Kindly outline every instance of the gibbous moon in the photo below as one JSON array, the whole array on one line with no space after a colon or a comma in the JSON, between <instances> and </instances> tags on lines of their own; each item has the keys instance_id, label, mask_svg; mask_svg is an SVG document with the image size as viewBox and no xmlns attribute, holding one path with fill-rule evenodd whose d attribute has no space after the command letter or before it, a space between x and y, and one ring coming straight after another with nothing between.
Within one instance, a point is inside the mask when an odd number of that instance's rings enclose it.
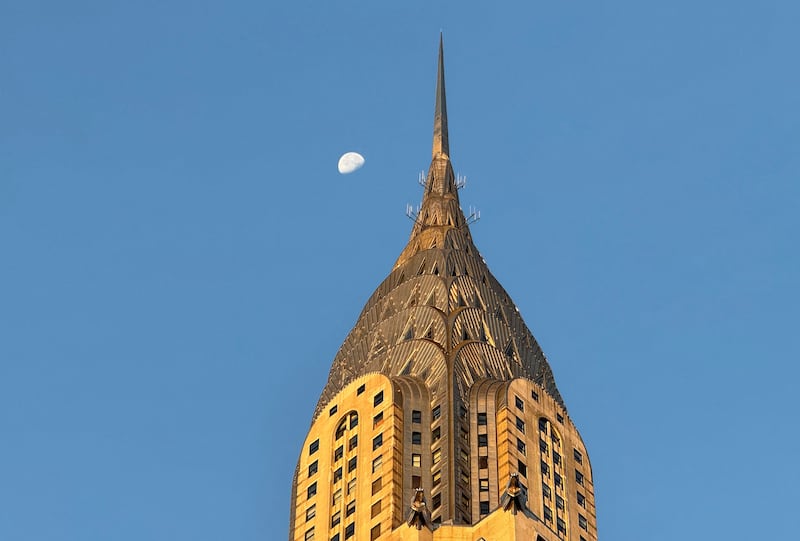
<instances>
[{"instance_id":1,"label":"gibbous moon","mask_svg":"<svg viewBox=\"0 0 800 541\"><path fill-rule=\"evenodd\" d=\"M363 166L365 162L364 157L358 153L354 152L348 152L340 157L338 164L338 171L342 174L348 174L357 170Z\"/></svg>"}]
</instances>

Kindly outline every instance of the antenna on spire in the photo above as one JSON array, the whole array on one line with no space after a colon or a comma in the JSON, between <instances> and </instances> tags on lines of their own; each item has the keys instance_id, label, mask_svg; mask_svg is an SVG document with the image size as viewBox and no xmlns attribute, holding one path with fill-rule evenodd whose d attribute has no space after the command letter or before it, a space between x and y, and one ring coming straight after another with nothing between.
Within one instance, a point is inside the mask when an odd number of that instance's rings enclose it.
<instances>
[{"instance_id":1,"label":"antenna on spire","mask_svg":"<svg viewBox=\"0 0 800 541\"><path fill-rule=\"evenodd\" d=\"M481 219L481 214L479 210L474 207L470 206L469 209L469 213L466 217L466 221L467 225L473 224Z\"/></svg>"},{"instance_id":2,"label":"antenna on spire","mask_svg":"<svg viewBox=\"0 0 800 541\"><path fill-rule=\"evenodd\" d=\"M467 178L465 175L457 174L456 177L455 185L457 189L459 189L463 188L466 184Z\"/></svg>"}]
</instances>

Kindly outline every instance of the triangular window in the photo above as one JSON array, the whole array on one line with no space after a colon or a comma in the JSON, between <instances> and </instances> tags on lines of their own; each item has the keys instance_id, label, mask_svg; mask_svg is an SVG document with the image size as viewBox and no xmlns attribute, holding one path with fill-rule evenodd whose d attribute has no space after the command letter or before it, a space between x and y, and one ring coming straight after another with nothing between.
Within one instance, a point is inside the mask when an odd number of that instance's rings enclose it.
<instances>
[{"instance_id":1,"label":"triangular window","mask_svg":"<svg viewBox=\"0 0 800 541\"><path fill-rule=\"evenodd\" d=\"M505 354L507 357L512 359L515 358L516 354L513 343L513 340L509 340L509 341L505 349Z\"/></svg>"},{"instance_id":2,"label":"triangular window","mask_svg":"<svg viewBox=\"0 0 800 541\"><path fill-rule=\"evenodd\" d=\"M433 291L428 297L425 303L428 306L436 307L436 300L435 291Z\"/></svg>"}]
</instances>

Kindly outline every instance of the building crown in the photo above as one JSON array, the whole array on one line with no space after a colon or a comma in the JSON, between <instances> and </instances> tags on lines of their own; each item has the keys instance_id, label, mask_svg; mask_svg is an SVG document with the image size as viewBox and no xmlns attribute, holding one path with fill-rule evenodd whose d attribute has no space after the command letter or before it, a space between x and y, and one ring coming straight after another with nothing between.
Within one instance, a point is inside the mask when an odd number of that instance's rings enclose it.
<instances>
[{"instance_id":1,"label":"building crown","mask_svg":"<svg viewBox=\"0 0 800 541\"><path fill-rule=\"evenodd\" d=\"M412 376L424 381L434 396L452 396L457 403L465 399L472 382L485 378L507 381L517 377L524 377L538 383L563 407L563 402L544 354L523 321L514 303L491 273L473 242L465 216L459 204L458 189L449 154L444 67L443 41L440 36L434 118L432 160L427 175L423 197L409 240L389 275L372 295L336 356L314 415L346 385L362 375L377 372L389 376Z\"/></svg>"}]
</instances>

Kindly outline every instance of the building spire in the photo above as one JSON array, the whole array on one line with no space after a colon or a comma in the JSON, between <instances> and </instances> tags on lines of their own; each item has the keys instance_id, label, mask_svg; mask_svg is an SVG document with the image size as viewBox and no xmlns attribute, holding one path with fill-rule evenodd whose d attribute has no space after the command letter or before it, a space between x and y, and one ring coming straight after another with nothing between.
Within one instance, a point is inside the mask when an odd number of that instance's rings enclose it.
<instances>
[{"instance_id":1,"label":"building spire","mask_svg":"<svg viewBox=\"0 0 800 541\"><path fill-rule=\"evenodd\" d=\"M436 91L433 139L432 157L435 158L441 153L449 157L449 147L447 117L445 89L443 47L443 37L440 32L440 37Z\"/></svg>"}]
</instances>

